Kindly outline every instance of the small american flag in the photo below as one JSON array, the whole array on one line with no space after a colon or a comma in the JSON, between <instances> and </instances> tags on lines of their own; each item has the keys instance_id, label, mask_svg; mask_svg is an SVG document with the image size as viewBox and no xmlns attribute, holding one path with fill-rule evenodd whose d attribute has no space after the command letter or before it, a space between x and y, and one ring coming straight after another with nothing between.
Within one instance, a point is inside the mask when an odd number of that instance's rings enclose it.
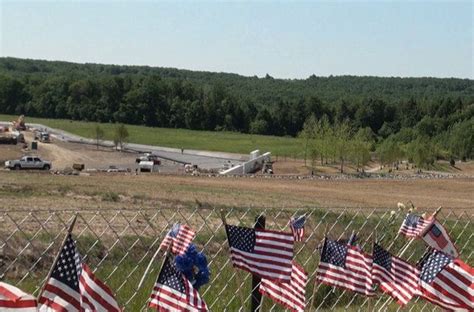
<instances>
[{"instance_id":1,"label":"small american flag","mask_svg":"<svg viewBox=\"0 0 474 312\"><path fill-rule=\"evenodd\" d=\"M81 261L81 257L77 250L76 245L70 233L62 248L58 259L53 268L51 276L47 282L44 291L39 299L41 306L39 311L121 311L110 289L98 279L94 275L87 265Z\"/></svg>"},{"instance_id":2,"label":"small american flag","mask_svg":"<svg viewBox=\"0 0 474 312\"><path fill-rule=\"evenodd\" d=\"M190 281L185 278L177 269L174 263L170 259L169 257L166 257L161 271L152 292L148 306L159 311L208 311L207 306L200 296L196 289L194 289Z\"/></svg>"},{"instance_id":3,"label":"small american flag","mask_svg":"<svg viewBox=\"0 0 474 312\"><path fill-rule=\"evenodd\" d=\"M399 233L404 235L408 237L418 237L422 232L425 228L427 226L431 223L430 219L425 220L423 217L418 216L414 214L407 214L407 215L401 226L399 230Z\"/></svg>"},{"instance_id":4,"label":"small american flag","mask_svg":"<svg viewBox=\"0 0 474 312\"><path fill-rule=\"evenodd\" d=\"M448 234L445 228L434 218L432 224L427 227L426 231L420 234L424 242L431 247L443 252L453 257L459 257L459 254L454 244Z\"/></svg>"},{"instance_id":5,"label":"small american flag","mask_svg":"<svg viewBox=\"0 0 474 312\"><path fill-rule=\"evenodd\" d=\"M195 237L196 233L192 229L186 225L182 225L176 222L168 233L161 244L160 247L161 250L166 250L171 243L171 252L176 255L180 255L184 254Z\"/></svg>"},{"instance_id":6,"label":"small american flag","mask_svg":"<svg viewBox=\"0 0 474 312\"><path fill-rule=\"evenodd\" d=\"M303 241L304 235L304 227L306 219L305 215L294 218L293 217L290 221L290 226L293 234L294 240L295 241Z\"/></svg>"},{"instance_id":7,"label":"small american flag","mask_svg":"<svg viewBox=\"0 0 474 312\"><path fill-rule=\"evenodd\" d=\"M372 274L374 282L380 285L381 289L386 293L395 298L400 305L406 305L418 291L418 281L420 273L418 269L401 259L392 255L377 244L374 244L373 255L373 263Z\"/></svg>"},{"instance_id":8,"label":"small american flag","mask_svg":"<svg viewBox=\"0 0 474 312\"><path fill-rule=\"evenodd\" d=\"M36 298L31 295L25 293L16 287L0 281L0 311L5 312L37 312L37 302Z\"/></svg>"},{"instance_id":9,"label":"small american flag","mask_svg":"<svg viewBox=\"0 0 474 312\"><path fill-rule=\"evenodd\" d=\"M450 310L461 310L474 311L474 269L459 259L454 259L444 253L437 251L431 251L424 256L419 263L421 272L419 282L420 291L422 296L433 303Z\"/></svg>"},{"instance_id":10,"label":"small american flag","mask_svg":"<svg viewBox=\"0 0 474 312\"><path fill-rule=\"evenodd\" d=\"M290 282L291 279L294 239L292 234L283 232L249 228L230 225L226 225L226 231L228 239L233 266L242 269L266 279L283 282Z\"/></svg>"},{"instance_id":11,"label":"small american flag","mask_svg":"<svg viewBox=\"0 0 474 312\"><path fill-rule=\"evenodd\" d=\"M281 304L292 311L297 312L304 311L306 306L305 301L305 292L308 276L304 269L294 261L293 261L291 277L290 283L280 283L271 281L267 279L262 279L259 289L260 293L271 298L276 302Z\"/></svg>"},{"instance_id":12,"label":"small american flag","mask_svg":"<svg viewBox=\"0 0 474 312\"><path fill-rule=\"evenodd\" d=\"M373 296L374 292L372 285L372 277L371 273L372 267L372 257L357 249L356 247L330 240L326 238L324 243L320 262L317 271L317 281L332 286L340 287L368 296Z\"/></svg>"}]
</instances>

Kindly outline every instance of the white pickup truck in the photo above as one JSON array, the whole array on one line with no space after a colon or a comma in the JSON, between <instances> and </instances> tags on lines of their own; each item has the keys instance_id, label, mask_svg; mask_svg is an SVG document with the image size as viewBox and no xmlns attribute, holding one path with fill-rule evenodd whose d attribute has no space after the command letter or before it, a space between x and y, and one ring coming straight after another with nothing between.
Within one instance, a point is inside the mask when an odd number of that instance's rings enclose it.
<instances>
[{"instance_id":1,"label":"white pickup truck","mask_svg":"<svg viewBox=\"0 0 474 312\"><path fill-rule=\"evenodd\" d=\"M22 170L20 169L26 170L31 169L50 170L52 165L52 163L48 161L44 161L39 158L40 157L34 156L23 156L21 159L17 160L9 160L5 162L5 168L7 168L11 170Z\"/></svg>"}]
</instances>

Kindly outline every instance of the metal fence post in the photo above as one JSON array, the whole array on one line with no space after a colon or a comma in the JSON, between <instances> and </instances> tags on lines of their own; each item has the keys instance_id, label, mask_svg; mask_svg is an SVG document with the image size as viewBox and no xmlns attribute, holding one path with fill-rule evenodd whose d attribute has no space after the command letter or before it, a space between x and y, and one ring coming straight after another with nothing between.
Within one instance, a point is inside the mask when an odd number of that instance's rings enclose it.
<instances>
[{"instance_id":1,"label":"metal fence post","mask_svg":"<svg viewBox=\"0 0 474 312\"><path fill-rule=\"evenodd\" d=\"M253 274L252 277L251 301L251 311L253 312L257 312L260 310L261 300L262 297L260 291L259 293L259 288L261 280L262 279L258 276ZM264 229L265 227L265 220L266 222L265 216L261 215L257 217L256 216L255 222L256 221L254 228L257 229Z\"/></svg>"}]
</instances>

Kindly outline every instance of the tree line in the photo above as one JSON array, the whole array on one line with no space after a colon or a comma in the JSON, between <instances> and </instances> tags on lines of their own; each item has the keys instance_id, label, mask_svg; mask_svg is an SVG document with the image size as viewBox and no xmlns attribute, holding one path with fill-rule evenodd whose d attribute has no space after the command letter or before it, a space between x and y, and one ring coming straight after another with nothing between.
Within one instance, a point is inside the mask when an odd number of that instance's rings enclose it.
<instances>
[{"instance_id":1,"label":"tree line","mask_svg":"<svg viewBox=\"0 0 474 312\"><path fill-rule=\"evenodd\" d=\"M341 162L346 161L335 151L325 151L321 138L338 138L343 134L348 134L351 142L356 138L372 151L378 150L383 161L391 162L393 157L398 154L414 159L416 155L410 155L414 146L431 145L423 148L434 152L435 157L454 157L464 159L473 158L474 82L468 79L399 78L355 77L351 76L329 77L312 76L306 79L295 80L275 79L268 75L264 78L239 76L234 74L212 73L140 66L124 66L41 61L10 58L0 58L0 112L7 114L24 114L28 116L143 125L156 127L182 128L199 130L226 131L284 136L307 136L305 128L310 124L317 124L318 136L310 141L320 145L316 148L325 160L330 154ZM365 156L358 155L353 161L364 163ZM361 147L351 146L355 151ZM402 152L395 152L397 146Z\"/></svg>"}]
</instances>

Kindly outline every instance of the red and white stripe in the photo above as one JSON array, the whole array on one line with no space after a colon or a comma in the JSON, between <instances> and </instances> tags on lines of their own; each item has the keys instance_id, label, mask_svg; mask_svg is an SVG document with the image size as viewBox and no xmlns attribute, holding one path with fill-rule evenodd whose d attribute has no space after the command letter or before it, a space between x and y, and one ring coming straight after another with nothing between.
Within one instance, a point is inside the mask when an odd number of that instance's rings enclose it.
<instances>
[{"instance_id":1,"label":"red and white stripe","mask_svg":"<svg viewBox=\"0 0 474 312\"><path fill-rule=\"evenodd\" d=\"M82 273L80 277L79 284L80 291L81 295L81 305L83 309L91 311L100 311L117 312L121 310L112 292L109 287L96 277L87 265L83 263L82 266Z\"/></svg>"},{"instance_id":2,"label":"red and white stripe","mask_svg":"<svg viewBox=\"0 0 474 312\"><path fill-rule=\"evenodd\" d=\"M41 304L39 311L44 312L64 311L71 312L81 311L81 298L80 293L72 289L68 286L59 281L52 277L47 281L44 291L39 299L39 303Z\"/></svg>"},{"instance_id":3,"label":"red and white stripe","mask_svg":"<svg viewBox=\"0 0 474 312\"><path fill-rule=\"evenodd\" d=\"M195 231L190 228L189 226L185 225L181 225L175 238L170 235L168 233L160 245L160 250L166 250L171 243L171 252L176 255L181 255L185 253L188 248L190 244L194 239L196 235Z\"/></svg>"},{"instance_id":4,"label":"red and white stripe","mask_svg":"<svg viewBox=\"0 0 474 312\"><path fill-rule=\"evenodd\" d=\"M288 282L291 280L292 265L294 241L293 235L289 233L259 229L255 229L256 240L253 252L245 252L233 247L230 248L231 252L231 257L234 266L258 275L264 278L277 281Z\"/></svg>"},{"instance_id":5,"label":"red and white stripe","mask_svg":"<svg viewBox=\"0 0 474 312\"><path fill-rule=\"evenodd\" d=\"M259 289L260 293L271 298L276 302L295 312L301 312L305 310L305 291L308 277L303 268L293 261L291 277L290 283L279 283L266 279L262 279Z\"/></svg>"},{"instance_id":6,"label":"red and white stripe","mask_svg":"<svg viewBox=\"0 0 474 312\"><path fill-rule=\"evenodd\" d=\"M450 263L441 271L438 274L432 282L429 284L420 279L420 289L421 295L430 301L446 309L464 311L474 311L474 269L459 259L455 259Z\"/></svg>"},{"instance_id":7,"label":"red and white stripe","mask_svg":"<svg viewBox=\"0 0 474 312\"><path fill-rule=\"evenodd\" d=\"M37 312L37 302L36 298L28 294L13 286L3 282L0 282L0 311L5 312Z\"/></svg>"},{"instance_id":8,"label":"red and white stripe","mask_svg":"<svg viewBox=\"0 0 474 312\"><path fill-rule=\"evenodd\" d=\"M294 241L299 241L297 242L303 241L304 237L304 228L295 228L291 227L294 238Z\"/></svg>"},{"instance_id":9,"label":"red and white stripe","mask_svg":"<svg viewBox=\"0 0 474 312\"><path fill-rule=\"evenodd\" d=\"M206 304L200 297L197 291L192 286L188 280L186 280L187 285L186 289L186 293L182 293L170 287L159 283L155 284L148 306L159 311L179 311L202 312L208 311Z\"/></svg>"},{"instance_id":10,"label":"red and white stripe","mask_svg":"<svg viewBox=\"0 0 474 312\"><path fill-rule=\"evenodd\" d=\"M371 273L372 265L372 257L358 250L353 246L348 246L347 254L346 258L345 267L346 268L324 262L320 262L317 271L317 281L332 286L341 287L368 296L374 296L374 291L372 287L372 277Z\"/></svg>"},{"instance_id":11,"label":"red and white stripe","mask_svg":"<svg viewBox=\"0 0 474 312\"><path fill-rule=\"evenodd\" d=\"M456 247L452 241L443 225L439 223L436 219L434 219L432 225L428 226L421 234L423 241L429 246L445 253L453 257L459 257L459 253ZM432 226L435 226L440 232L439 236L434 235L432 230Z\"/></svg>"},{"instance_id":12,"label":"red and white stripe","mask_svg":"<svg viewBox=\"0 0 474 312\"><path fill-rule=\"evenodd\" d=\"M39 311L45 312L60 311L66 311L70 312L81 311L104 311L117 312L121 310L110 288L108 287L94 275L87 265L83 263L81 275L79 279L79 285L80 293L74 290L57 280L51 277L48 282L42 295L39 301L41 304Z\"/></svg>"},{"instance_id":13,"label":"red and white stripe","mask_svg":"<svg viewBox=\"0 0 474 312\"><path fill-rule=\"evenodd\" d=\"M416 227L411 226L407 225L405 221L402 224L399 230L399 233L404 235L408 237L418 237L429 224L431 224L431 218L425 219L421 217L420 218L416 226Z\"/></svg>"},{"instance_id":14,"label":"red and white stripe","mask_svg":"<svg viewBox=\"0 0 474 312\"><path fill-rule=\"evenodd\" d=\"M400 305L405 305L416 295L418 290L419 270L415 267L407 263L401 259L394 256L391 256L391 269L390 271L374 262L373 265L372 272L374 283L378 283L383 291L395 298Z\"/></svg>"}]
</instances>

